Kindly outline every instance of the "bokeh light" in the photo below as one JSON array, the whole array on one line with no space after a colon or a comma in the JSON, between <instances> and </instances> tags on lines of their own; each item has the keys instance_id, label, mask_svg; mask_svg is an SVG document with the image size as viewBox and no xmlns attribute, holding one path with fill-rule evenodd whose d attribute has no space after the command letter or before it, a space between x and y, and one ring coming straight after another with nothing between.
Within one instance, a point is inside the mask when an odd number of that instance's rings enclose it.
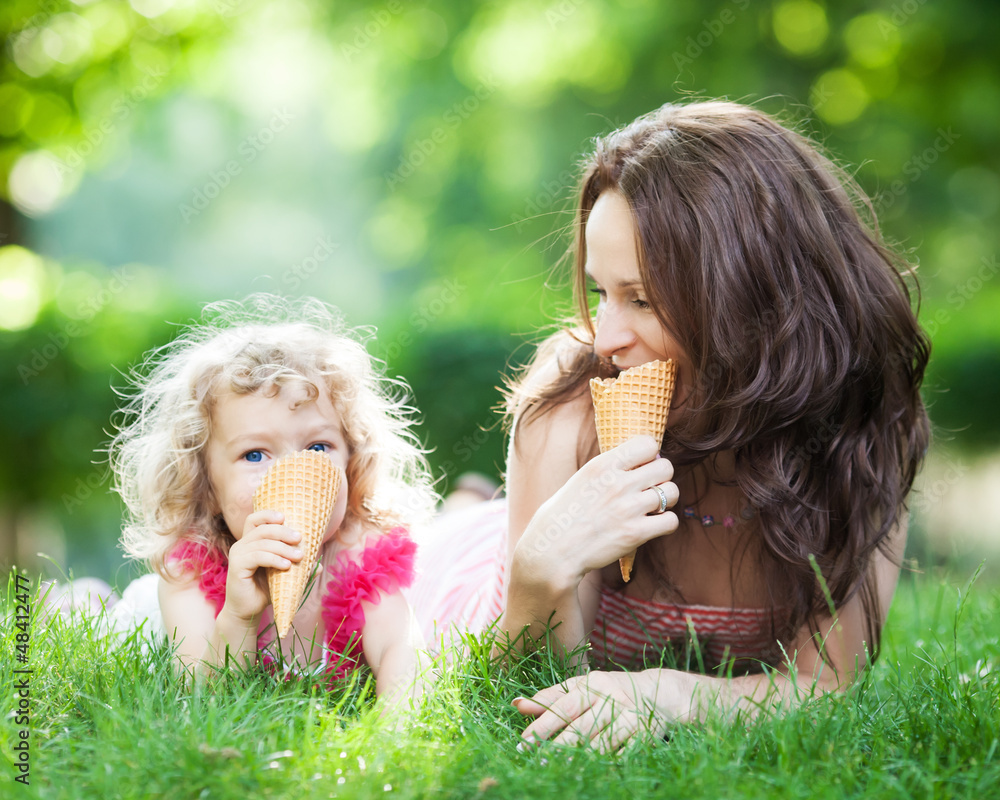
<instances>
[{"instance_id":1,"label":"bokeh light","mask_svg":"<svg viewBox=\"0 0 1000 800\"><path fill-rule=\"evenodd\" d=\"M71 171L57 158L50 152L42 150L24 154L17 160L12 169L8 181L8 193L13 204L23 213L29 216L35 216L51 212L71 190Z\"/></svg>"},{"instance_id":2,"label":"bokeh light","mask_svg":"<svg viewBox=\"0 0 1000 800\"><path fill-rule=\"evenodd\" d=\"M832 125L843 125L854 121L864 112L869 102L869 94L863 82L853 71L845 68L831 70L820 75L813 87L811 94L811 102L818 116Z\"/></svg>"},{"instance_id":3,"label":"bokeh light","mask_svg":"<svg viewBox=\"0 0 1000 800\"><path fill-rule=\"evenodd\" d=\"M797 56L808 56L818 51L826 41L829 30L825 9L817 3L810 0L784 0L775 6L773 13L773 28L776 39L785 50Z\"/></svg>"},{"instance_id":4,"label":"bokeh light","mask_svg":"<svg viewBox=\"0 0 1000 800\"><path fill-rule=\"evenodd\" d=\"M36 320L45 298L47 287L47 278L43 260L36 254L16 244L0 248L0 329L8 331L22 330L31 326Z\"/></svg>"},{"instance_id":5,"label":"bokeh light","mask_svg":"<svg viewBox=\"0 0 1000 800\"><path fill-rule=\"evenodd\" d=\"M901 48L901 37L898 29L885 14L876 12L856 17L849 22L844 31L844 38L851 60L863 67L870 68L884 67L895 60Z\"/></svg>"}]
</instances>

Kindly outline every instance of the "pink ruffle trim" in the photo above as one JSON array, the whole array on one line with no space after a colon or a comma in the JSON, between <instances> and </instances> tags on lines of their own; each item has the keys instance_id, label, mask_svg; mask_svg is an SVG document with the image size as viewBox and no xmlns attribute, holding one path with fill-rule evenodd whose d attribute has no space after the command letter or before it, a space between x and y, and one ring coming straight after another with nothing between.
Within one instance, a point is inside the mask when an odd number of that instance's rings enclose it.
<instances>
[{"instance_id":1,"label":"pink ruffle trim","mask_svg":"<svg viewBox=\"0 0 1000 800\"><path fill-rule=\"evenodd\" d=\"M414 561L416 546L403 527L395 527L364 550L359 563L343 553L329 569L331 580L322 602L322 616L326 629L326 642L332 662L329 671L333 679L341 678L357 666L360 656L361 636L365 621L363 602L378 604L382 596L410 586L414 578Z\"/></svg>"},{"instance_id":2,"label":"pink ruffle trim","mask_svg":"<svg viewBox=\"0 0 1000 800\"><path fill-rule=\"evenodd\" d=\"M221 551L190 540L182 540L171 552L168 559L199 575L199 587L206 598L215 608L215 616L220 613L225 603L228 560Z\"/></svg>"},{"instance_id":3,"label":"pink ruffle trim","mask_svg":"<svg viewBox=\"0 0 1000 800\"><path fill-rule=\"evenodd\" d=\"M357 666L360 656L361 636L365 621L362 602L377 604L382 596L410 586L414 578L414 563L416 544L409 537L405 528L395 527L362 552L360 563L341 553L336 562L328 568L331 578L321 602L321 614L326 630L326 644L332 663L328 671L333 680L343 677ZM197 542L183 539L171 552L167 559L199 575L199 589L213 606L217 617L225 603L228 560L222 552ZM264 664L274 661L264 652Z\"/></svg>"}]
</instances>

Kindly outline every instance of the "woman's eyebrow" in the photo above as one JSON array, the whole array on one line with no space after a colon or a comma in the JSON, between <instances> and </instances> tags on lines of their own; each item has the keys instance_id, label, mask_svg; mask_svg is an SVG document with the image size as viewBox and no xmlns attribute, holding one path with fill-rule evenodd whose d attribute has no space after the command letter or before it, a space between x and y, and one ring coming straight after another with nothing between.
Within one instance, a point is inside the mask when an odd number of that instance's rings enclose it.
<instances>
[{"instance_id":1,"label":"woman's eyebrow","mask_svg":"<svg viewBox=\"0 0 1000 800\"><path fill-rule=\"evenodd\" d=\"M620 279L614 284L615 288L623 290L643 286L641 279L636 279L626 280ZM585 276L587 280L599 283L590 270L586 265L584 269Z\"/></svg>"}]
</instances>

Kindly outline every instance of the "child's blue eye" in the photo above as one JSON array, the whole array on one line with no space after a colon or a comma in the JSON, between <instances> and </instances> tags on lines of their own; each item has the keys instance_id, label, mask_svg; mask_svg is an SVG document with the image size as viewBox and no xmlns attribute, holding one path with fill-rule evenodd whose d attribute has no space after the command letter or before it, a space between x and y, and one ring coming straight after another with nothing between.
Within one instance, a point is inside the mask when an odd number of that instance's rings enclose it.
<instances>
[{"instance_id":1,"label":"child's blue eye","mask_svg":"<svg viewBox=\"0 0 1000 800\"><path fill-rule=\"evenodd\" d=\"M309 450L314 450L320 452L326 452L329 448L328 444L322 443L315 443L306 448Z\"/></svg>"},{"instance_id":2,"label":"child's blue eye","mask_svg":"<svg viewBox=\"0 0 1000 800\"><path fill-rule=\"evenodd\" d=\"M252 450L244 454L243 458L247 461L251 463L258 463L262 460L263 456L262 452L258 450Z\"/></svg>"}]
</instances>

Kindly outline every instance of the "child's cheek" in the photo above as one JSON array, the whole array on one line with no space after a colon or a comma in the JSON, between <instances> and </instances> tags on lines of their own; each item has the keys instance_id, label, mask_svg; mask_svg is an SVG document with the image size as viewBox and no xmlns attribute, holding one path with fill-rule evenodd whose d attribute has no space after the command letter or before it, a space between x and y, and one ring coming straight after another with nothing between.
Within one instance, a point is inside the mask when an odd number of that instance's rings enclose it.
<instances>
[{"instance_id":1,"label":"child's cheek","mask_svg":"<svg viewBox=\"0 0 1000 800\"><path fill-rule=\"evenodd\" d=\"M324 541L329 541L339 529L343 523L346 514L349 495L346 478L342 480L335 504L332 512Z\"/></svg>"}]
</instances>

